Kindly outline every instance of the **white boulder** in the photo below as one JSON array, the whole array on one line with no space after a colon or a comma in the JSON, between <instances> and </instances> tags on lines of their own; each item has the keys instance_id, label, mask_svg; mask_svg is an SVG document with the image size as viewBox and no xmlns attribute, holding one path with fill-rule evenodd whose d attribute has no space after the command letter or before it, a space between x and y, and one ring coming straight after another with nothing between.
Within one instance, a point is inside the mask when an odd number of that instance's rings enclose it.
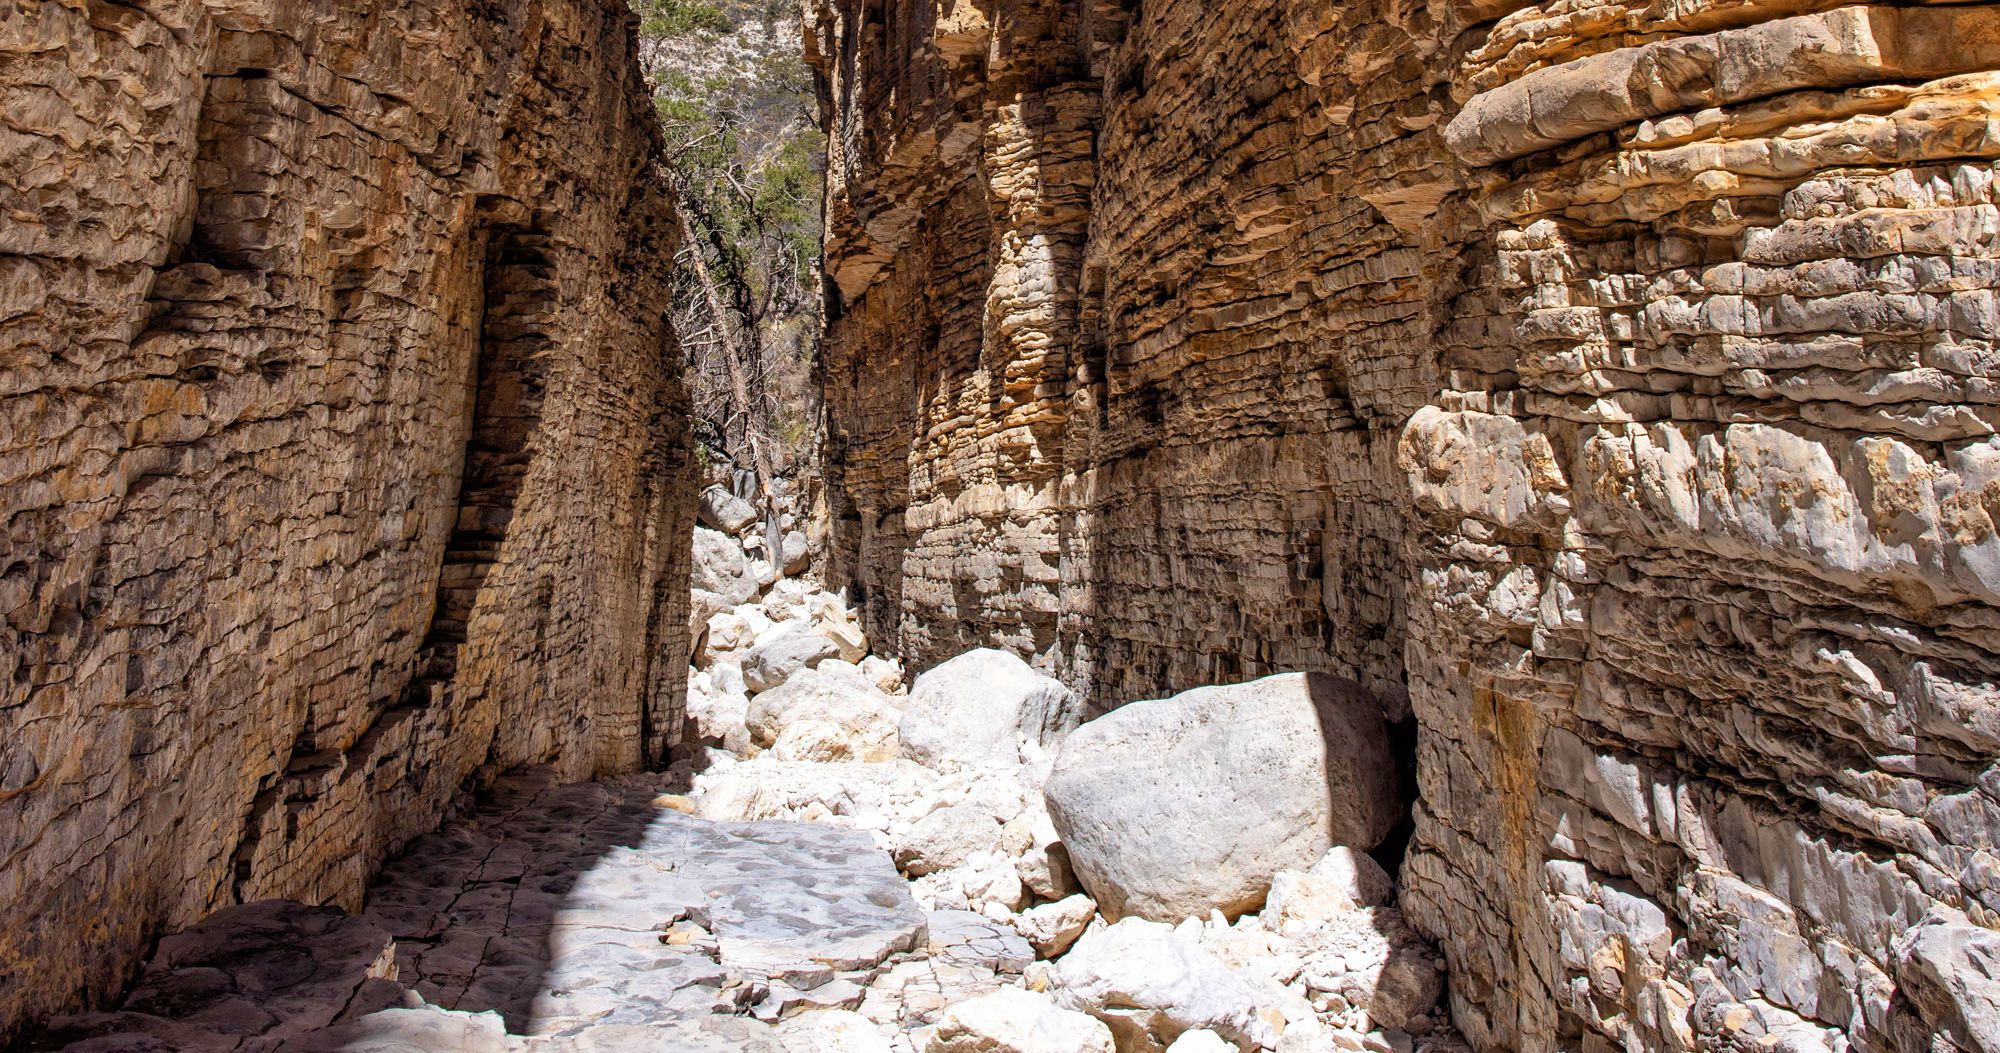
<instances>
[{"instance_id":1,"label":"white boulder","mask_svg":"<svg viewBox=\"0 0 2000 1053\"><path fill-rule=\"evenodd\" d=\"M796 574L804 572L810 564L810 548L807 536L802 531L792 530L785 534L780 543L781 562L786 574Z\"/></svg>"},{"instance_id":2,"label":"white boulder","mask_svg":"<svg viewBox=\"0 0 2000 1053\"><path fill-rule=\"evenodd\" d=\"M747 602L757 595L761 586L742 547L733 537L710 529L696 528L694 532L690 581L692 589L713 594L721 598L719 609ZM705 622L708 616L704 614L700 620Z\"/></svg>"},{"instance_id":3,"label":"white boulder","mask_svg":"<svg viewBox=\"0 0 2000 1053\"><path fill-rule=\"evenodd\" d=\"M772 755L779 760L831 763L847 761L880 762L895 759L899 753L893 712L885 709L851 711L821 719L805 719L790 724L781 731L771 748Z\"/></svg>"},{"instance_id":4,"label":"white boulder","mask_svg":"<svg viewBox=\"0 0 2000 1053\"><path fill-rule=\"evenodd\" d=\"M1058 1000L1064 1005L1087 1012L1105 1022L1114 1033L1120 1053L1159 1053L1186 1031L1208 1028L1242 1049L1274 1048L1283 1029L1283 1016L1276 1010L1277 996L1235 972L1195 942L1179 937L1169 925L1132 918L1084 934L1060 961L1057 970Z\"/></svg>"},{"instance_id":5,"label":"white boulder","mask_svg":"<svg viewBox=\"0 0 2000 1053\"><path fill-rule=\"evenodd\" d=\"M775 688L800 671L811 668L830 658L838 657L839 649L833 641L823 635L800 628L792 628L757 643L743 657L743 672L746 683L752 692L763 692Z\"/></svg>"},{"instance_id":6,"label":"white boulder","mask_svg":"<svg viewBox=\"0 0 2000 1053\"><path fill-rule=\"evenodd\" d=\"M1232 917L1262 905L1277 871L1307 869L1338 843L1365 850L1377 845L1407 810L1399 795L1397 766L1379 704L1357 684L1322 674L1286 674L1230 686L1196 689L1168 699L1132 703L1081 727L1066 740L1045 788L1046 803L1075 873L1109 919L1131 916L1168 920L1204 915L1215 908Z\"/></svg>"},{"instance_id":7,"label":"white boulder","mask_svg":"<svg viewBox=\"0 0 2000 1053\"><path fill-rule=\"evenodd\" d=\"M962 865L976 853L993 849L998 842L1001 828L987 810L975 805L963 804L938 808L914 822L892 848L892 856L900 869L912 876L920 876Z\"/></svg>"},{"instance_id":8,"label":"white boulder","mask_svg":"<svg viewBox=\"0 0 2000 1053\"><path fill-rule=\"evenodd\" d=\"M990 648L964 653L918 676L911 689L901 731L904 756L944 772L969 767L1001 767L1019 764L1019 739L1050 745L1077 725L1081 707L1073 694L1059 682L1035 670L1014 653Z\"/></svg>"},{"instance_id":9,"label":"white boulder","mask_svg":"<svg viewBox=\"0 0 2000 1053\"><path fill-rule=\"evenodd\" d=\"M893 744L900 709L892 698L879 690L854 667L838 660L827 659L789 675L779 686L756 694L749 701L744 718L752 739L759 746L774 747L789 726L808 721L832 724L860 751L874 753L869 744ZM894 756L893 752L888 756L867 758L885 760Z\"/></svg>"},{"instance_id":10,"label":"white boulder","mask_svg":"<svg viewBox=\"0 0 2000 1053\"><path fill-rule=\"evenodd\" d=\"M1008 987L987 995L953 1005L940 1016L925 1048L925 1053L1114 1053L1113 1037L1106 1026L1088 1015L1061 1007L1049 995Z\"/></svg>"},{"instance_id":11,"label":"white boulder","mask_svg":"<svg viewBox=\"0 0 2000 1053\"><path fill-rule=\"evenodd\" d=\"M702 651L703 665L710 664L725 655L749 646L755 639L756 629L734 608L717 611L707 618L705 629L706 633Z\"/></svg>"},{"instance_id":12,"label":"white boulder","mask_svg":"<svg viewBox=\"0 0 2000 1053\"><path fill-rule=\"evenodd\" d=\"M1053 902L1034 907L1020 913L1014 920L1015 930L1045 958L1052 958L1063 953L1080 937L1096 914L1096 904L1086 895L1078 894Z\"/></svg>"}]
</instances>

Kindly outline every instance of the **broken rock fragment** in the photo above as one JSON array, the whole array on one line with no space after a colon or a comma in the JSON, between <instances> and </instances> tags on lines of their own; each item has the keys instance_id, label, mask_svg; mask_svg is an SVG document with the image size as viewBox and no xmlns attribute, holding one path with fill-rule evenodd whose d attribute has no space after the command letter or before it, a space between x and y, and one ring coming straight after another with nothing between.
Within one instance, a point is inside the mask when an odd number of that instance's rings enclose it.
<instances>
[{"instance_id":1,"label":"broken rock fragment","mask_svg":"<svg viewBox=\"0 0 2000 1053\"><path fill-rule=\"evenodd\" d=\"M1285 871L1275 875L1263 914L1265 925L1284 932L1287 925L1304 926L1324 925L1339 915L1364 907L1387 905L1393 896L1393 884L1388 874L1371 857L1346 845L1334 847L1306 872Z\"/></svg>"},{"instance_id":2,"label":"broken rock fragment","mask_svg":"<svg viewBox=\"0 0 2000 1053\"><path fill-rule=\"evenodd\" d=\"M1068 949L1082 934L1096 913L1096 904L1087 896L1079 894L1028 909L1017 916L1014 922L1017 931L1030 942L1043 957L1051 958Z\"/></svg>"},{"instance_id":3,"label":"broken rock fragment","mask_svg":"<svg viewBox=\"0 0 2000 1053\"><path fill-rule=\"evenodd\" d=\"M1180 938L1169 925L1132 918L1084 935L1061 960L1057 970L1058 998L1064 1005L1090 1013L1106 1023L1114 1033L1120 1053L1159 1053L1187 1030L1208 1029L1244 1048L1273 1048L1283 1028L1283 1018L1259 1011L1274 1002L1272 995L1191 940Z\"/></svg>"}]
</instances>

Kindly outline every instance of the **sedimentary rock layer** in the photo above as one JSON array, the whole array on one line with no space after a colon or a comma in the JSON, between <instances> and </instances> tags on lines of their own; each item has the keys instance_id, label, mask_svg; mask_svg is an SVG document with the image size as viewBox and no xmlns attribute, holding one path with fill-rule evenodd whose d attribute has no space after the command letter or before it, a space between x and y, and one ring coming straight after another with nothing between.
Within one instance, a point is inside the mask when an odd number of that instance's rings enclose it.
<instances>
[{"instance_id":1,"label":"sedimentary rock layer","mask_svg":"<svg viewBox=\"0 0 2000 1053\"><path fill-rule=\"evenodd\" d=\"M1035 654L1099 705L1283 669L1323 669L1360 679L1417 718L1420 798L1402 905L1448 951L1455 1020L1483 1048L1918 1048L1991 1043L1972 984L1993 941L2000 740L2000 441L1995 441L2000 7L1697 3L1004 2L988 5L820 0L810 17L832 130L828 265L837 299L825 348L837 565L866 598L871 636L920 668L966 644L995 641Z\"/></svg>"},{"instance_id":2,"label":"sedimentary rock layer","mask_svg":"<svg viewBox=\"0 0 2000 1053\"><path fill-rule=\"evenodd\" d=\"M6 1L0 12L0 920L0 1042L27 1018L116 990L151 938L228 904L278 896L355 907L366 876L391 848L433 825L466 781L518 763L547 762L569 778L634 767L660 755L680 719L690 501L678 357L661 311L671 243L654 177L658 143L624 5L613 0Z\"/></svg>"},{"instance_id":3,"label":"sedimentary rock layer","mask_svg":"<svg viewBox=\"0 0 2000 1053\"><path fill-rule=\"evenodd\" d=\"M1394 428L1423 401L1420 257L1359 193L1390 194L1391 172L1354 169L1362 145L1393 136L1393 113L1335 126L1300 75L1284 4L1156 6L1136 20L1114 5L998 4L989 25L974 9L891 4L889 24L871 31L849 5L822 8L815 39L833 107L828 267L842 302L825 341L838 563L867 594L872 632L921 665L982 642L1045 653L1100 704L1172 688L1301 668L1331 669L1380 690L1399 691L1402 620Z\"/></svg>"}]
</instances>

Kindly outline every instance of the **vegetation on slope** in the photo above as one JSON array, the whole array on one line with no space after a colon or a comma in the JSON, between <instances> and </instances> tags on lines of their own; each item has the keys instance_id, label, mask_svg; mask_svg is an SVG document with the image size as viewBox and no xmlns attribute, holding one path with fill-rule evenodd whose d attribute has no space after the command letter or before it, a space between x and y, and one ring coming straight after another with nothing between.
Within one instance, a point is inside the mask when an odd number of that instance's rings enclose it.
<instances>
[{"instance_id":1,"label":"vegetation on slope","mask_svg":"<svg viewBox=\"0 0 2000 1053\"><path fill-rule=\"evenodd\" d=\"M819 326L819 258L824 154L811 75L802 61L796 7L780 0L631 0L641 19L642 49L669 147L685 236L675 302L676 325L688 354L702 456L718 479L731 468L784 478L796 478L814 464L821 410L812 374Z\"/></svg>"}]
</instances>

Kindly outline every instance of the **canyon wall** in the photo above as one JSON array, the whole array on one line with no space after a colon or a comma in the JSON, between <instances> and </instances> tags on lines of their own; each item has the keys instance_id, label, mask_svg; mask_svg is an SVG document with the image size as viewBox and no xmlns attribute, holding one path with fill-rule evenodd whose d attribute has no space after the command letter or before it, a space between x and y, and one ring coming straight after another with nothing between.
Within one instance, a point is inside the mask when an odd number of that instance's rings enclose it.
<instances>
[{"instance_id":1,"label":"canyon wall","mask_svg":"<svg viewBox=\"0 0 2000 1053\"><path fill-rule=\"evenodd\" d=\"M1101 706L1286 669L1324 669L1359 679L1416 722L1419 798L1401 905L1447 951L1455 1021L1480 1049L1992 1049L1999 914L2000 441L1995 440L2000 221L1993 180L2000 144L2000 6L1691 3L1101 0L819 0L808 7L808 50L822 80L829 125L827 389L835 570L864 602L872 636L920 668L978 642L1030 652Z\"/></svg>"},{"instance_id":2,"label":"canyon wall","mask_svg":"<svg viewBox=\"0 0 2000 1053\"><path fill-rule=\"evenodd\" d=\"M0 1045L27 1020L115 992L151 939L227 904L277 896L356 907L366 876L404 840L435 825L463 788L514 764L547 763L572 778L658 761L681 720L691 502L680 357L663 315L673 240L655 170L661 147L620 0L5 0L0 17L0 918Z\"/></svg>"}]
</instances>

